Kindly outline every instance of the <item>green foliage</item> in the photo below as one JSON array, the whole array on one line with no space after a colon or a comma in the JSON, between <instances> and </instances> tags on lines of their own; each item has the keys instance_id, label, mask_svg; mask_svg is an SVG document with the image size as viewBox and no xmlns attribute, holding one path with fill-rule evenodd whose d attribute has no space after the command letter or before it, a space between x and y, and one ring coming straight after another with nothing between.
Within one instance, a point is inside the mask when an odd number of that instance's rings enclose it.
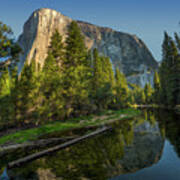
<instances>
[{"instance_id":1,"label":"green foliage","mask_svg":"<svg viewBox=\"0 0 180 180\"><path fill-rule=\"evenodd\" d=\"M63 59L65 54L64 49L64 45L62 41L62 37L59 33L58 30L55 30L55 31L52 36L51 38L51 42L49 48L49 54L53 55L53 56L59 64L59 61L63 61Z\"/></svg>"},{"instance_id":2,"label":"green foliage","mask_svg":"<svg viewBox=\"0 0 180 180\"><path fill-rule=\"evenodd\" d=\"M21 49L17 43L16 44L12 38L13 33L10 27L5 24L3 24L0 20L0 59L1 57L5 57L7 58L11 61L10 65L14 67L15 63L16 64L18 60L18 55L21 51Z\"/></svg>"},{"instance_id":3,"label":"green foliage","mask_svg":"<svg viewBox=\"0 0 180 180\"><path fill-rule=\"evenodd\" d=\"M2 126L5 124L9 125L13 123L14 123L15 109L15 101L14 97L15 91L15 85L17 78L17 68L13 68L15 69L12 71L11 70L11 75L10 77L10 73L8 69L9 68L5 68L5 69L1 75L0 80L0 122Z\"/></svg>"},{"instance_id":4,"label":"green foliage","mask_svg":"<svg viewBox=\"0 0 180 180\"><path fill-rule=\"evenodd\" d=\"M11 48L11 42L12 44L10 37L12 36L12 32L11 28L7 26L8 25L2 23L1 21L0 23L0 57L4 57L9 55L9 51L8 53L10 46Z\"/></svg>"},{"instance_id":5,"label":"green foliage","mask_svg":"<svg viewBox=\"0 0 180 180\"><path fill-rule=\"evenodd\" d=\"M84 38L81 33L80 29L75 21L73 21L70 25L68 31L68 36L66 40L66 54L65 65L64 69L65 69L63 76L64 86L64 91L63 93L66 100L65 110L66 112L66 116L69 117L72 115L78 116L77 115L81 112L85 114L89 113L88 112L89 102L88 95L89 97L89 85L91 74L90 66L88 66L88 60L89 56L86 47L85 48Z\"/></svg>"},{"instance_id":6,"label":"green foliage","mask_svg":"<svg viewBox=\"0 0 180 180\"><path fill-rule=\"evenodd\" d=\"M17 80L15 88L16 94L15 96L16 100L16 119L20 124L29 123L33 123L39 118L38 113L38 107L40 99L39 93L40 93L39 89L40 85L38 77L38 73L36 72L36 68L35 61L32 61L32 62L30 65L26 64L24 66L18 81Z\"/></svg>"},{"instance_id":7,"label":"green foliage","mask_svg":"<svg viewBox=\"0 0 180 180\"><path fill-rule=\"evenodd\" d=\"M151 104L152 102L153 89L152 88L150 84L146 84L144 88L145 100L145 101L147 104ZM143 94L143 96L144 96L144 95Z\"/></svg>"},{"instance_id":8,"label":"green foliage","mask_svg":"<svg viewBox=\"0 0 180 180\"><path fill-rule=\"evenodd\" d=\"M154 84L154 88L153 101L158 104L160 100L161 87L160 80L158 72L155 72L154 77L154 82L153 80Z\"/></svg>"},{"instance_id":9,"label":"green foliage","mask_svg":"<svg viewBox=\"0 0 180 180\"><path fill-rule=\"evenodd\" d=\"M180 86L179 88L180 78L179 74L180 70L180 56L179 51L180 39L177 33L175 33L175 36L176 44L171 37L170 38L166 32L164 36L164 41L162 46L163 48L163 59L159 70L160 84L160 88L161 89L157 90L157 86L155 90L160 92L159 95L160 93L159 103L162 104L162 103L173 107L180 103L180 95L179 97L180 91ZM156 95L157 97L157 92Z\"/></svg>"},{"instance_id":10,"label":"green foliage","mask_svg":"<svg viewBox=\"0 0 180 180\"><path fill-rule=\"evenodd\" d=\"M123 74L119 71L120 70L116 68L115 81L115 104L116 108L120 108L125 107L128 105L128 101L129 91L126 79L124 75L125 74Z\"/></svg>"},{"instance_id":11,"label":"green foliage","mask_svg":"<svg viewBox=\"0 0 180 180\"><path fill-rule=\"evenodd\" d=\"M69 118L77 117L94 113L98 113L108 109L119 109L127 107L134 103L136 98L133 91L129 90L125 76L117 68L115 74L114 74L110 58L100 55L97 49L94 49L93 52L87 50L85 45L84 38L76 22L74 20L69 26L66 40L63 43L62 38L57 29L53 32L48 50L48 55L42 68L37 64L35 60L32 60L30 64L25 63L21 73L18 77L15 68L11 68L9 72L6 68L0 79L0 83L1 87L0 92L0 104L1 112L0 116L2 121L3 116L7 117L7 123L12 119L16 125L23 126L27 124L40 125L52 121L60 120L63 121ZM14 57L19 51L18 46L13 45L12 51L11 51ZM141 92L140 102L144 103L145 95ZM10 29L4 25L4 32L11 33Z\"/></svg>"},{"instance_id":12,"label":"green foliage","mask_svg":"<svg viewBox=\"0 0 180 180\"><path fill-rule=\"evenodd\" d=\"M112 104L114 97L114 90L115 82L114 73L112 67L112 65L109 58L101 56L99 54L96 48L93 51L93 68L92 87L93 101L94 101L98 109L106 109Z\"/></svg>"},{"instance_id":13,"label":"green foliage","mask_svg":"<svg viewBox=\"0 0 180 180\"><path fill-rule=\"evenodd\" d=\"M133 95L130 95L134 98L134 102L137 104L146 104L146 97L144 91L144 89L136 85L133 85L133 89L131 93Z\"/></svg>"},{"instance_id":14,"label":"green foliage","mask_svg":"<svg viewBox=\"0 0 180 180\"><path fill-rule=\"evenodd\" d=\"M22 143L28 141L37 140L39 136L45 135L56 132L62 133L67 130L71 130L76 128L80 128L88 126L99 126L105 123L107 118L111 118L111 119L115 118L120 120L127 119L140 115L142 113L138 110L132 109L124 109L122 110L116 111L112 111L110 115L109 116L108 112L103 112L99 117L99 119L97 119L93 116L88 116L76 118L69 119L67 122L61 122L55 121L57 122L50 123L43 125L40 127L23 130L10 134L3 136L0 139L0 145L4 144L8 142L15 143ZM104 119L100 120L101 116L106 116L106 119ZM122 115L124 115L123 117L122 119Z\"/></svg>"},{"instance_id":15,"label":"green foliage","mask_svg":"<svg viewBox=\"0 0 180 180\"><path fill-rule=\"evenodd\" d=\"M49 45L48 57L46 58L44 66L42 70L39 74L40 78L42 81L40 85L41 99L42 104L40 107L39 111L41 116L44 120L44 122L58 119L62 119L64 116L64 99L62 94L63 92L63 77L62 73L63 69L63 64L65 52L64 51L64 45L62 42L62 38L58 31L56 30L52 36L50 46Z\"/></svg>"},{"instance_id":16,"label":"green foliage","mask_svg":"<svg viewBox=\"0 0 180 180\"><path fill-rule=\"evenodd\" d=\"M68 36L66 40L66 57L65 62L67 66L73 66L75 67L79 65L80 64L85 64L87 63L86 59L87 55L87 50L85 46L84 38L77 23L74 21L73 20L69 27L68 32Z\"/></svg>"}]
</instances>

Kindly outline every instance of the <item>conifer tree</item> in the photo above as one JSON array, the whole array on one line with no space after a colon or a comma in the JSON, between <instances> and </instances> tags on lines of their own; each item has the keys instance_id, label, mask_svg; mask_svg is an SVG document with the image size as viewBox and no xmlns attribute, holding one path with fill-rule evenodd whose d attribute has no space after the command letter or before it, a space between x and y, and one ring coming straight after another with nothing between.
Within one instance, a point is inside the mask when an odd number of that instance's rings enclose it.
<instances>
[{"instance_id":1,"label":"conifer tree","mask_svg":"<svg viewBox=\"0 0 180 180\"><path fill-rule=\"evenodd\" d=\"M152 98L153 90L150 84L151 83L146 83L145 87L144 88L144 92L146 100L147 105L148 104L151 104L152 102Z\"/></svg>"},{"instance_id":2,"label":"conifer tree","mask_svg":"<svg viewBox=\"0 0 180 180\"><path fill-rule=\"evenodd\" d=\"M43 105L40 109L40 114L42 114L43 118L49 121L57 119L62 119L64 116L64 99L62 94L63 92L63 70L64 66L65 50L64 45L62 41L62 37L61 36L57 30L56 29L51 38L51 41L48 52L48 57L46 58L42 72L40 72L40 76L42 80L41 86L40 89L43 95L42 101Z\"/></svg>"},{"instance_id":3,"label":"conifer tree","mask_svg":"<svg viewBox=\"0 0 180 180\"><path fill-rule=\"evenodd\" d=\"M93 88L95 91L96 92L98 87L100 87L102 83L102 76L101 78L102 74L102 66L101 59L99 55L98 50L95 48L93 51Z\"/></svg>"},{"instance_id":4,"label":"conifer tree","mask_svg":"<svg viewBox=\"0 0 180 180\"><path fill-rule=\"evenodd\" d=\"M146 98L144 93L144 89L136 85L133 85L132 88L133 88L132 92L134 97L134 100L136 104L145 104L146 102Z\"/></svg>"},{"instance_id":5,"label":"conifer tree","mask_svg":"<svg viewBox=\"0 0 180 180\"><path fill-rule=\"evenodd\" d=\"M93 51L93 74L92 83L93 91L92 91L94 102L99 110L103 109L107 109L112 103L114 98L115 92L114 94L115 80L114 73L112 67L112 63L111 65L110 59L104 56L100 56L97 49L95 48Z\"/></svg>"},{"instance_id":6,"label":"conifer tree","mask_svg":"<svg viewBox=\"0 0 180 180\"><path fill-rule=\"evenodd\" d=\"M65 52L64 45L62 41L62 37L58 31L57 29L56 29L51 38L51 42L49 48L48 55L50 55L54 57L57 63L57 65L61 66L63 61L64 61Z\"/></svg>"},{"instance_id":7,"label":"conifer tree","mask_svg":"<svg viewBox=\"0 0 180 180\"><path fill-rule=\"evenodd\" d=\"M128 87L126 79L123 73L120 72L118 68L116 68L116 72L115 76L116 82L115 89L116 93L115 98L116 96L116 103L118 108L122 107L126 107L127 106L128 92Z\"/></svg>"},{"instance_id":8,"label":"conifer tree","mask_svg":"<svg viewBox=\"0 0 180 180\"><path fill-rule=\"evenodd\" d=\"M24 125L24 123L34 123L39 118L38 113L39 99L40 98L39 94L40 90L39 92L40 83L38 79L38 74L36 71L36 67L34 59L30 65L27 64L27 62L24 66L18 81L17 80L16 88L16 104L16 118L20 125Z\"/></svg>"},{"instance_id":9,"label":"conifer tree","mask_svg":"<svg viewBox=\"0 0 180 180\"><path fill-rule=\"evenodd\" d=\"M72 21L68 29L68 36L66 40L66 65L68 66L75 67L79 65L85 64L87 63L86 58L87 60L87 50L85 46L84 38L78 25L75 21Z\"/></svg>"},{"instance_id":10,"label":"conifer tree","mask_svg":"<svg viewBox=\"0 0 180 180\"><path fill-rule=\"evenodd\" d=\"M0 58L4 57L2 58L8 59L10 61L9 66L15 66L18 60L18 55L21 51L21 48L19 46L12 38L13 33L10 27L0 21Z\"/></svg>"},{"instance_id":11,"label":"conifer tree","mask_svg":"<svg viewBox=\"0 0 180 180\"><path fill-rule=\"evenodd\" d=\"M175 106L177 103L177 95L179 91L179 84L178 86L179 80L179 75L178 77L179 69L179 65L178 44L178 40L179 38L177 34L175 34L176 44L175 43L172 39L172 38L167 35L167 33L165 33L165 36L163 44L163 59L162 63L160 67L160 73L161 91L161 100L166 104L170 106ZM177 47L176 45L177 43Z\"/></svg>"},{"instance_id":12,"label":"conifer tree","mask_svg":"<svg viewBox=\"0 0 180 180\"><path fill-rule=\"evenodd\" d=\"M167 95L168 78L169 74L169 63L170 65L169 61L170 55L169 57L170 47L170 43L171 39L165 31L164 36L164 40L162 46L162 61L161 65L159 69L159 74L161 85L160 102L164 101L163 102L164 104L168 104Z\"/></svg>"},{"instance_id":13,"label":"conifer tree","mask_svg":"<svg viewBox=\"0 0 180 180\"><path fill-rule=\"evenodd\" d=\"M160 84L160 80L158 72L155 72L154 77L154 81L153 79L154 85L154 92L153 99L155 103L159 104L160 102L160 92L161 94L160 90L161 91L160 87L161 89Z\"/></svg>"},{"instance_id":14,"label":"conifer tree","mask_svg":"<svg viewBox=\"0 0 180 180\"><path fill-rule=\"evenodd\" d=\"M174 33L174 34L176 45L178 49L179 51L180 49L180 38L178 34L176 33Z\"/></svg>"},{"instance_id":15,"label":"conifer tree","mask_svg":"<svg viewBox=\"0 0 180 180\"><path fill-rule=\"evenodd\" d=\"M66 108L67 115L68 117L73 114L71 113L78 114L80 110L81 111L87 114L87 110L82 110L87 107L86 106L85 104L89 104L88 100L89 92L89 84L91 73L90 74L90 69L88 61L88 54L87 49L86 49L83 35L81 33L80 29L75 21L72 21L72 22L69 27L68 32L68 36L66 40L66 53L64 79L64 90L65 88L64 95L67 101Z\"/></svg>"},{"instance_id":16,"label":"conifer tree","mask_svg":"<svg viewBox=\"0 0 180 180\"><path fill-rule=\"evenodd\" d=\"M144 91L142 89L140 92L140 103L142 104L146 104L146 96Z\"/></svg>"},{"instance_id":17,"label":"conifer tree","mask_svg":"<svg viewBox=\"0 0 180 180\"><path fill-rule=\"evenodd\" d=\"M1 74L0 81L0 122L3 123L1 122L6 123L4 122L8 123L9 119L9 112L8 107L11 106L10 99L11 90L10 87L10 78L9 73L7 68L5 68L3 73Z\"/></svg>"}]
</instances>

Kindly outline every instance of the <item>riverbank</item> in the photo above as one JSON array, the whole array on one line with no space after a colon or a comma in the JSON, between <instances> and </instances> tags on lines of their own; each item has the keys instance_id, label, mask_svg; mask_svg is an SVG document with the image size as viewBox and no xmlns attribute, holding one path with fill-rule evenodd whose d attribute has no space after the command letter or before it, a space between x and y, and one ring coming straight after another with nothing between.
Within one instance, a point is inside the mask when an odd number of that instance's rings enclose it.
<instances>
[{"instance_id":1,"label":"riverbank","mask_svg":"<svg viewBox=\"0 0 180 180\"><path fill-rule=\"evenodd\" d=\"M121 110L115 111L109 110L104 112L97 115L84 116L82 117L70 119L64 122L55 122L44 125L40 126L42 127L33 128L25 130L20 130L20 131L5 135L1 137L0 138L0 144L1 148L3 146L28 142L34 141L38 139L42 136L53 133L58 132L68 131L79 128L94 127L102 126L113 122L119 120L123 120L131 118L137 116L141 114L141 111L136 109L123 109Z\"/></svg>"}]
</instances>

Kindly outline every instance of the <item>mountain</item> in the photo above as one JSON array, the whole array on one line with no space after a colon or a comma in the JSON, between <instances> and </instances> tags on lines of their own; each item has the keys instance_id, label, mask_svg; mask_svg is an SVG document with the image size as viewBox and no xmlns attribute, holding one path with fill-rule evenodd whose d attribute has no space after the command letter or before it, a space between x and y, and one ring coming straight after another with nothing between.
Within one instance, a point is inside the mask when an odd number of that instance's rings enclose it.
<instances>
[{"instance_id":1,"label":"mountain","mask_svg":"<svg viewBox=\"0 0 180 180\"><path fill-rule=\"evenodd\" d=\"M83 33L85 37L85 42L88 49L97 48L101 53L110 57L115 69L117 67L126 75L129 82L144 86L147 81L152 82L153 76L153 71L158 68L158 64L153 57L151 53L143 42L137 36L124 33L113 30L110 28L100 27L86 22L78 21L77 22ZM47 52L51 37L55 29L57 29L63 37L63 40L65 40L67 33L68 25L71 23L72 19L54 10L45 8L34 11L30 17L24 25L23 32L19 37L18 42L23 50L24 54L21 55L20 60L20 69L23 65L25 60L29 61L34 60L38 62L43 66L44 61L47 56Z\"/></svg>"}]
</instances>

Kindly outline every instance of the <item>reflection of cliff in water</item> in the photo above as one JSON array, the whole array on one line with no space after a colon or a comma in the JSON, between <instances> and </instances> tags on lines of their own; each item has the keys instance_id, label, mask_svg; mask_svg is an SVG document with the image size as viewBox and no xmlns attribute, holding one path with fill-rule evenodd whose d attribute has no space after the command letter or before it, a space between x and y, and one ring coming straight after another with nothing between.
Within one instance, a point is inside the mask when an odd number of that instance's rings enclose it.
<instances>
[{"instance_id":1,"label":"reflection of cliff in water","mask_svg":"<svg viewBox=\"0 0 180 180\"><path fill-rule=\"evenodd\" d=\"M146 122L141 125L135 128L134 131L134 139L132 144L128 146L125 146L124 151L124 157L117 161L117 165L116 167L117 169L114 175L118 175L122 174L131 173L141 169L147 167L151 166L159 161L161 157L163 149L164 144L164 140L162 137L157 123L152 127L149 122Z\"/></svg>"},{"instance_id":2,"label":"reflection of cliff in water","mask_svg":"<svg viewBox=\"0 0 180 180\"><path fill-rule=\"evenodd\" d=\"M160 159L164 143L162 136L156 122L152 126L150 122L144 122L144 119L139 119L135 120L125 121L120 123L116 123L113 132L107 133L88 140L81 143L65 150L59 152L50 156L45 157L35 161L27 165L22 168L17 169L13 171L14 177L20 178L20 176L25 179L60 179L75 180L84 179L104 180L111 177L139 170L145 167L151 166L155 163Z\"/></svg>"}]
</instances>

